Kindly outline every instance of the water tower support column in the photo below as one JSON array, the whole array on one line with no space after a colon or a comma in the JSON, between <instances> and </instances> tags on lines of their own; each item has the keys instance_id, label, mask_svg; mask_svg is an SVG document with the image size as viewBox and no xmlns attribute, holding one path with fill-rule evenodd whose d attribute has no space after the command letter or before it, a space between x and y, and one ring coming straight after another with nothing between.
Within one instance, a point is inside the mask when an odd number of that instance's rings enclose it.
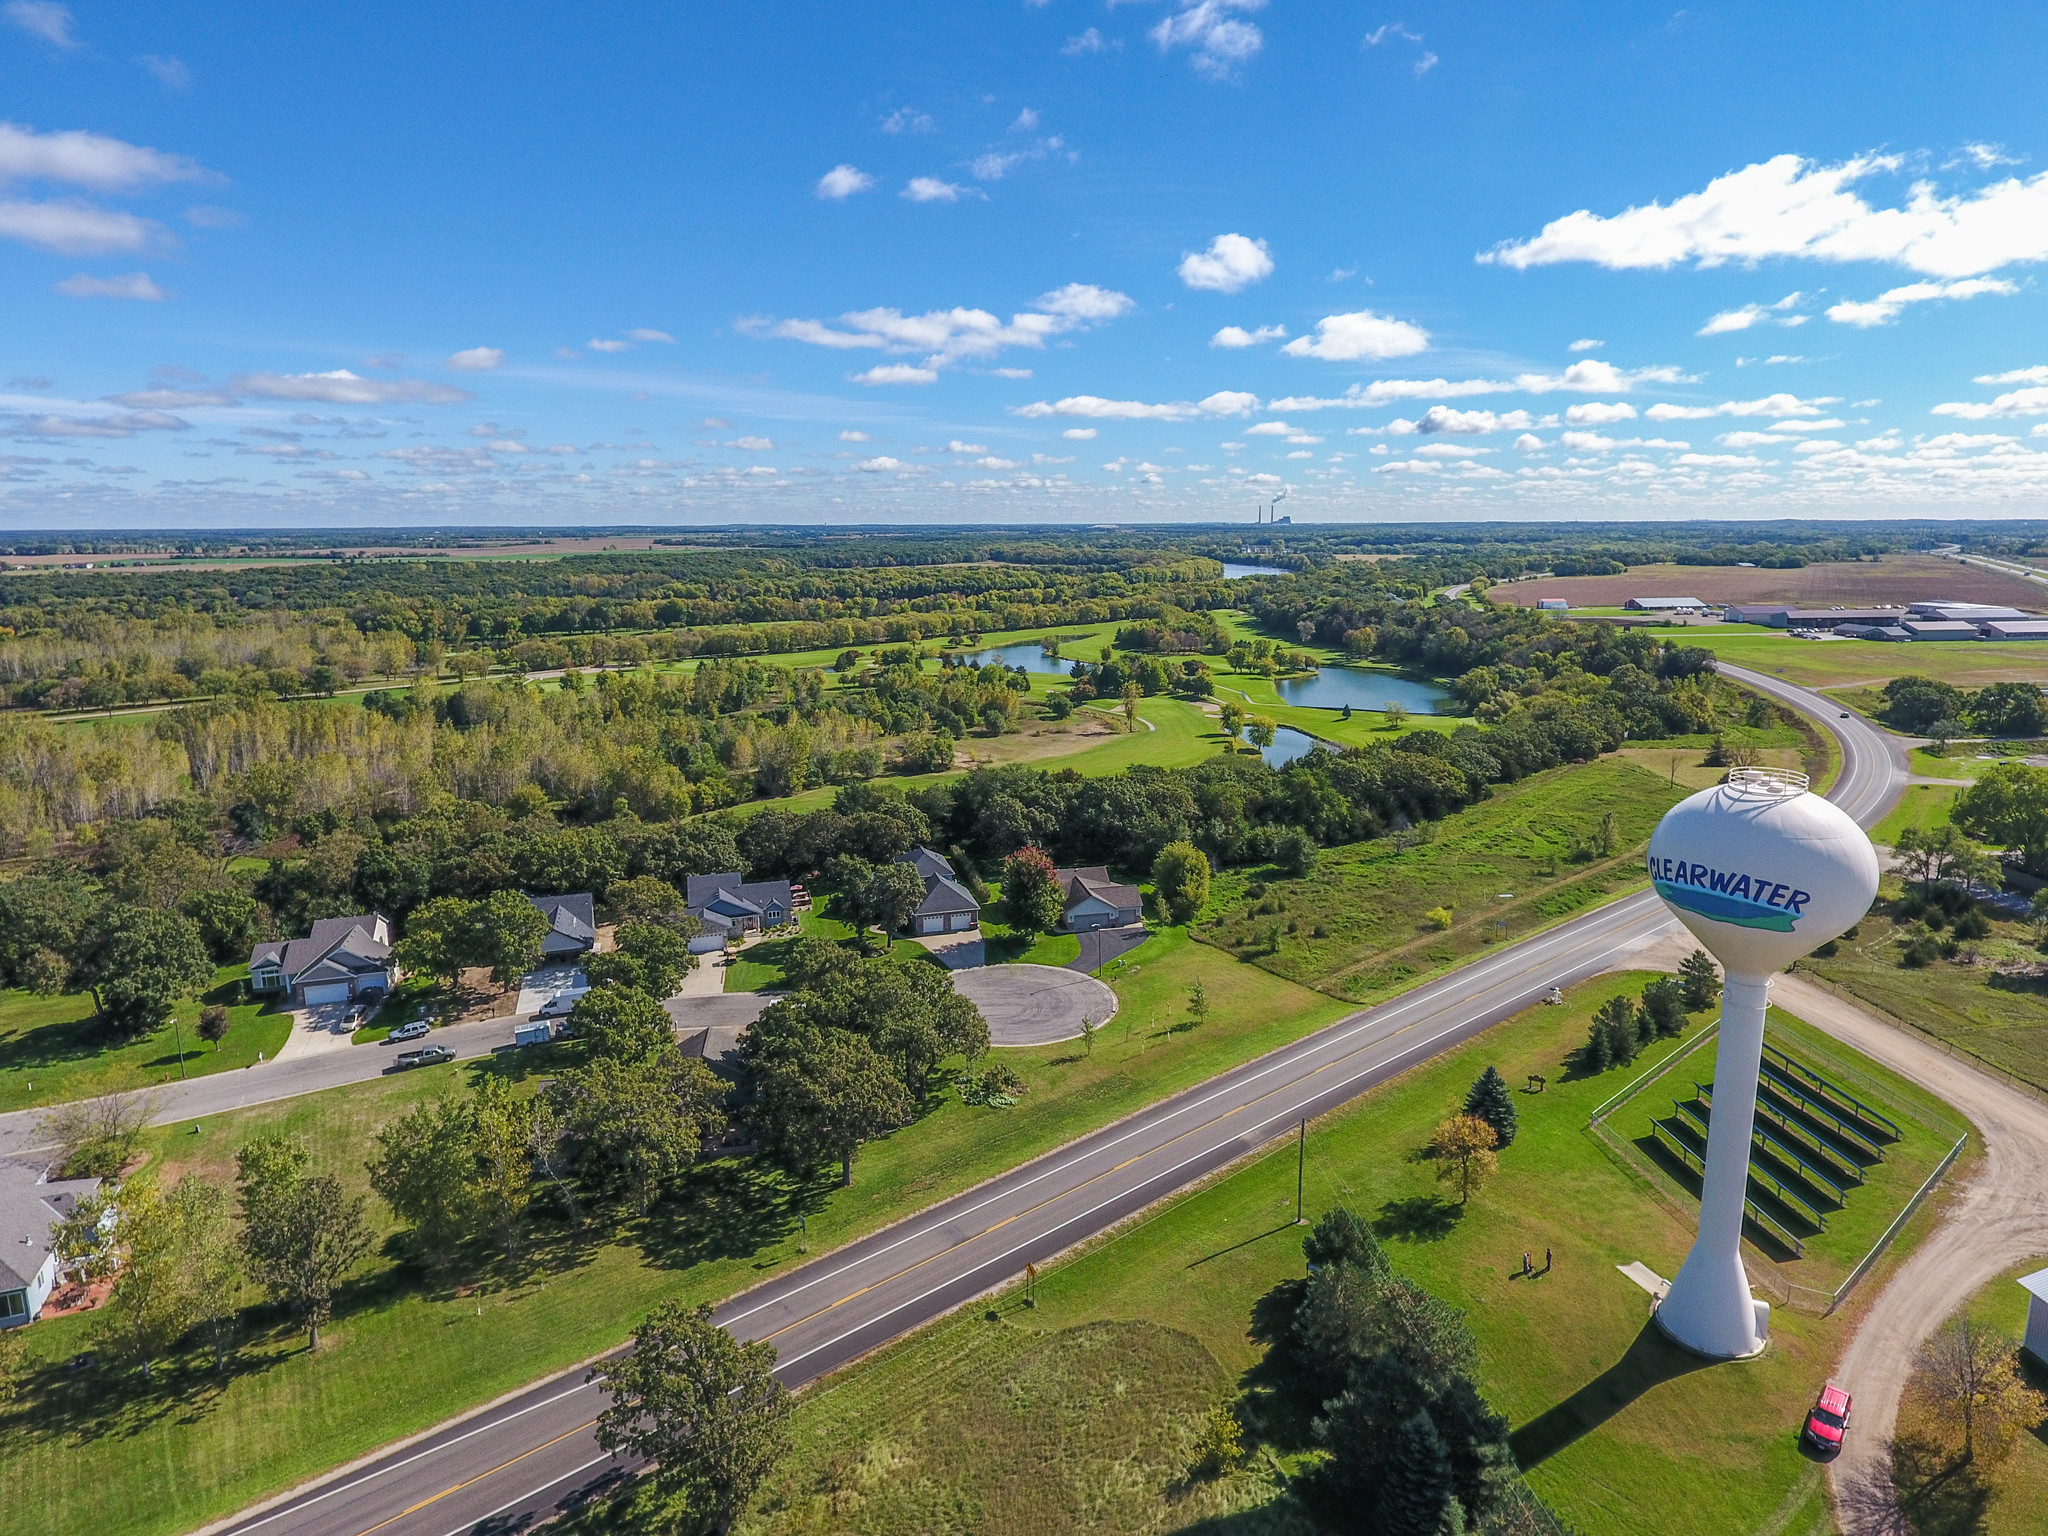
<instances>
[{"instance_id":1,"label":"water tower support column","mask_svg":"<svg viewBox=\"0 0 2048 1536\"><path fill-rule=\"evenodd\" d=\"M1655 1315L1661 1330L1683 1346L1709 1357L1732 1359L1755 1355L1765 1346L1769 1304L1752 1299L1740 1252L1755 1100L1768 995L1768 978L1730 974L1726 977L1715 1063L1715 1083L1697 1240Z\"/></svg>"}]
</instances>

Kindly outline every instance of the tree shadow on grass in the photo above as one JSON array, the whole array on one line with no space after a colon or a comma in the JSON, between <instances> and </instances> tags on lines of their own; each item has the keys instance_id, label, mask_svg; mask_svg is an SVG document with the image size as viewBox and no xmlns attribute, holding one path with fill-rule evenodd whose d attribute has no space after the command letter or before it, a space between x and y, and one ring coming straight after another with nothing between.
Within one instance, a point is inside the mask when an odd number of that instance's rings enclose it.
<instances>
[{"instance_id":1,"label":"tree shadow on grass","mask_svg":"<svg viewBox=\"0 0 2048 1536\"><path fill-rule=\"evenodd\" d=\"M1299 1388L1306 1375L1296 1357L1292 1325L1307 1285L1305 1279L1289 1279L1271 1288L1253 1304L1248 1335L1266 1348L1264 1355L1241 1375L1238 1411L1248 1440L1261 1442L1284 1454L1306 1450L1315 1444L1311 1423L1321 1404L1307 1401Z\"/></svg>"},{"instance_id":2,"label":"tree shadow on grass","mask_svg":"<svg viewBox=\"0 0 2048 1536\"><path fill-rule=\"evenodd\" d=\"M675 1195L635 1225L634 1235L650 1263L677 1270L712 1260L748 1257L769 1244L784 1239L798 1227L798 1217L815 1209L811 1182L794 1187L786 1176L755 1159L725 1159L700 1165L678 1184Z\"/></svg>"},{"instance_id":3,"label":"tree shadow on grass","mask_svg":"<svg viewBox=\"0 0 2048 1536\"><path fill-rule=\"evenodd\" d=\"M1513 1432L1510 1442L1518 1465L1527 1471L1576 1442L1655 1387L1713 1364L1673 1343L1648 1320L1620 1360L1573 1395Z\"/></svg>"},{"instance_id":4,"label":"tree shadow on grass","mask_svg":"<svg viewBox=\"0 0 2048 1536\"><path fill-rule=\"evenodd\" d=\"M65 1063L96 1057L106 1050L127 1043L89 1012L82 1019L43 1024L0 1039L0 1072L55 1068Z\"/></svg>"},{"instance_id":5,"label":"tree shadow on grass","mask_svg":"<svg viewBox=\"0 0 2048 1536\"><path fill-rule=\"evenodd\" d=\"M1417 1194L1385 1202L1372 1225L1376 1234L1383 1238L1410 1243L1438 1241L1450 1236L1465 1214L1463 1208L1434 1194Z\"/></svg>"},{"instance_id":6,"label":"tree shadow on grass","mask_svg":"<svg viewBox=\"0 0 2048 1536\"><path fill-rule=\"evenodd\" d=\"M1977 1463L1963 1461L1955 1448L1915 1435L1903 1435L1892 1443L1892 1477L1899 1501L1916 1536L1978 1536L1987 1529L1986 1518L1996 1492L1983 1477Z\"/></svg>"}]
</instances>

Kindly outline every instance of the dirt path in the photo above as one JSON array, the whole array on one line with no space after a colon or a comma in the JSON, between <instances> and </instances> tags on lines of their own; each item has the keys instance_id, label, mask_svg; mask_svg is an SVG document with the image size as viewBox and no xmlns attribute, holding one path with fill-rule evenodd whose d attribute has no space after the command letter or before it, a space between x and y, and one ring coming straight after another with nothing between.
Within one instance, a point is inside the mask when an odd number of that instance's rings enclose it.
<instances>
[{"instance_id":1,"label":"dirt path","mask_svg":"<svg viewBox=\"0 0 2048 1536\"><path fill-rule=\"evenodd\" d=\"M1981 1138L1985 1156L1977 1173L1952 1202L1945 1220L1894 1274L1851 1336L1834 1376L1855 1400L1855 1425L1830 1475L1843 1536L1905 1536L1908 1529L1891 1480L1888 1447L1896 1425L1898 1404L1919 1346L1978 1288L2017 1263L2048 1254L2048 1106L1877 1020L1803 977L1784 974L1773 979L1773 999L1798 1017L1901 1073L1967 1115Z\"/></svg>"}]
</instances>

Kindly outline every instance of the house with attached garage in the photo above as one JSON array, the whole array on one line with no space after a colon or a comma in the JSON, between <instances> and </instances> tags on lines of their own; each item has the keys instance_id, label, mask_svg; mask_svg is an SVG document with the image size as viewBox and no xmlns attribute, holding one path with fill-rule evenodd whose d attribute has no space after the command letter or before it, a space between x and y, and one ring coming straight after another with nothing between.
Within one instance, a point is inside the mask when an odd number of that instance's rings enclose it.
<instances>
[{"instance_id":1,"label":"house with attached garage","mask_svg":"<svg viewBox=\"0 0 2048 1536\"><path fill-rule=\"evenodd\" d=\"M592 893L566 895L528 896L528 900L539 910L549 925L542 942L543 961L552 964L572 962L589 953L595 946L597 937Z\"/></svg>"},{"instance_id":2,"label":"house with attached garage","mask_svg":"<svg viewBox=\"0 0 2048 1536\"><path fill-rule=\"evenodd\" d=\"M957 877L949 861L931 848L920 847L898 857L897 862L910 865L924 881L925 895L911 917L907 931L913 935L924 936L978 930L981 904Z\"/></svg>"},{"instance_id":3,"label":"house with attached garage","mask_svg":"<svg viewBox=\"0 0 2048 1536\"><path fill-rule=\"evenodd\" d=\"M383 996L394 987L397 977L392 961L390 924L380 913L318 919L307 937L286 941L271 941L255 945L249 960L250 990L259 996L281 997L305 1007Z\"/></svg>"},{"instance_id":4,"label":"house with attached garage","mask_svg":"<svg viewBox=\"0 0 2048 1536\"><path fill-rule=\"evenodd\" d=\"M42 1181L36 1168L10 1161L0 1161L0 1328L21 1326L35 1319L60 1278L60 1266L52 1235L55 1226L73 1215L77 1202L98 1189L98 1179Z\"/></svg>"},{"instance_id":5,"label":"house with attached garage","mask_svg":"<svg viewBox=\"0 0 2048 1536\"><path fill-rule=\"evenodd\" d=\"M1076 933L1135 924L1142 921L1142 894L1137 887L1113 882L1104 866L1055 869L1055 878L1065 895L1063 926Z\"/></svg>"},{"instance_id":6,"label":"house with attached garage","mask_svg":"<svg viewBox=\"0 0 2048 1536\"><path fill-rule=\"evenodd\" d=\"M790 882L785 880L748 882L737 871L687 877L684 905L690 914L698 918L704 934L734 939L780 927L792 920L796 908Z\"/></svg>"}]
</instances>

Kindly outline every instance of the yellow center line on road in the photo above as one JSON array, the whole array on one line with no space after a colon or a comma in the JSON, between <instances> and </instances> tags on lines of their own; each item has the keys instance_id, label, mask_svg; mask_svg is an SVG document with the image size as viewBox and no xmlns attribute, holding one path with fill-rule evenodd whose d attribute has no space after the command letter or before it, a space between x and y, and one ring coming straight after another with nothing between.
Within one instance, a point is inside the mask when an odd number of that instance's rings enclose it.
<instances>
[{"instance_id":1,"label":"yellow center line on road","mask_svg":"<svg viewBox=\"0 0 2048 1536\"><path fill-rule=\"evenodd\" d=\"M1387 1045L1429 1021L1425 1018L1405 1024L1385 1035L1374 1038L1247 1102L1230 1108L1179 1133L1156 1146L1140 1152L1081 1182L1059 1191L1036 1204L955 1241L948 1246L865 1285L761 1337L766 1343L953 1253L966 1246L1038 1212L1169 1148L1189 1137L1205 1132L1229 1119L1259 1107L1267 1101L1308 1085L1313 1078L1351 1061L1358 1053ZM1504 980L1514 980L1534 969L1551 967L1530 964Z\"/></svg>"},{"instance_id":2,"label":"yellow center line on road","mask_svg":"<svg viewBox=\"0 0 2048 1536\"><path fill-rule=\"evenodd\" d=\"M593 1426L598 1420L591 1419L486 1471L464 1480L412 1505L396 1514L358 1534L358 1536L371 1536L402 1519L451 1495L497 1474Z\"/></svg>"}]
</instances>

